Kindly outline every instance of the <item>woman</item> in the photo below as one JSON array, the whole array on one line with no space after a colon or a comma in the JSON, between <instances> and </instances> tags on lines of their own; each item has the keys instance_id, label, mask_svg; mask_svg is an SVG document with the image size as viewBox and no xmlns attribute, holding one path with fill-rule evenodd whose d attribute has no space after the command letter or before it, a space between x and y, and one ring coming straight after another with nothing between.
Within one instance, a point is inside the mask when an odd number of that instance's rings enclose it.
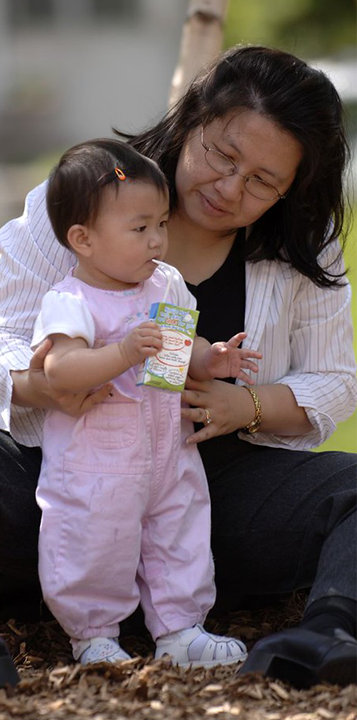
<instances>
[{"instance_id":1,"label":"woman","mask_svg":"<svg viewBox=\"0 0 357 720\"><path fill-rule=\"evenodd\" d=\"M182 414L201 425L189 442L198 442L210 485L212 508L212 540L219 602L226 607L236 608L252 596L281 593L312 587L301 625L260 641L253 649L242 671L258 671L306 687L323 680L345 684L356 680L357 653L356 628L356 455L341 453L310 453L355 409L357 394L350 311L350 293L337 240L343 221L342 176L347 155L340 100L327 78L290 54L255 46L228 50L213 68L196 80L176 107L155 127L130 140L135 147L156 160L170 180L172 214L169 224L169 251L165 259L181 271L200 308L199 333L213 342L217 336L227 340L238 327L247 331L246 344L263 352L254 392L228 381L189 382L183 398L190 406ZM27 583L34 582L36 523L33 495L40 461L41 408L56 404L69 412L82 412L105 396L109 387L74 398L53 397L44 383L42 365L48 346L44 345L32 360L28 345L41 297L51 284L62 278L72 259L57 248L45 213L44 184L29 194L23 219L10 222L2 231L3 277L7 274L7 289L1 313L5 317L2 371L3 375L4 429L12 433L3 437L8 469L1 481L4 506L2 567L8 588L15 587L26 565ZM9 408L12 393L11 426Z\"/></svg>"}]
</instances>

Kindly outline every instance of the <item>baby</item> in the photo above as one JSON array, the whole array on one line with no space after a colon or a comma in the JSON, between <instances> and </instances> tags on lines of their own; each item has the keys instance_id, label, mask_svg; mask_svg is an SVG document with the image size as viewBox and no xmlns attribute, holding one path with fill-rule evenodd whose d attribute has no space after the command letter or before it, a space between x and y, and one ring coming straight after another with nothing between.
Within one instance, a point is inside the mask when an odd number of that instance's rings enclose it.
<instances>
[{"instance_id":1,"label":"baby","mask_svg":"<svg viewBox=\"0 0 357 720\"><path fill-rule=\"evenodd\" d=\"M212 635L201 626L215 599L214 572L210 548L210 502L205 474L198 450L184 441L193 429L188 421L180 421L180 394L137 384L138 365L146 358L156 355L162 346L162 331L149 317L150 305L166 296L166 302L193 310L196 304L178 271L161 261L166 252L169 199L165 177L156 164L119 140L101 139L89 141L68 150L50 176L47 193L48 212L58 241L73 251L76 262L70 273L44 296L31 343L36 346L48 336L53 344L45 359L45 374L50 385L60 391L74 393L112 382L109 397L79 418L54 410L47 411L43 435L43 463L36 497L42 512L39 546L39 572L45 601L71 639L74 658L84 664L101 661L114 662L130 658L119 644L119 625L141 602L147 627L156 643L156 659L167 653L177 665L206 666L240 662L246 658L246 648L240 640ZM189 372L196 379L233 376L252 383L245 370L258 370L251 358L261 358L259 353L237 347L246 334L239 333L228 341L212 344L198 336L194 340Z\"/></svg>"}]
</instances>

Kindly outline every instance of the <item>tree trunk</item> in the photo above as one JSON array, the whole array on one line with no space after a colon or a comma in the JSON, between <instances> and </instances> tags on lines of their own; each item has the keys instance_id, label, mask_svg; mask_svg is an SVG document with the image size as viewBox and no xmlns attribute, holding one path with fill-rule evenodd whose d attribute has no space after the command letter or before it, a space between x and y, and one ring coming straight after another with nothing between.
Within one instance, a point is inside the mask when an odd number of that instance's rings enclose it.
<instances>
[{"instance_id":1,"label":"tree trunk","mask_svg":"<svg viewBox=\"0 0 357 720\"><path fill-rule=\"evenodd\" d=\"M189 84L200 70L206 65L210 64L220 52L222 47L224 21L228 6L229 0L189 0L187 14L183 29L178 63L173 76L169 96L169 108L173 105L184 93Z\"/></svg>"}]
</instances>

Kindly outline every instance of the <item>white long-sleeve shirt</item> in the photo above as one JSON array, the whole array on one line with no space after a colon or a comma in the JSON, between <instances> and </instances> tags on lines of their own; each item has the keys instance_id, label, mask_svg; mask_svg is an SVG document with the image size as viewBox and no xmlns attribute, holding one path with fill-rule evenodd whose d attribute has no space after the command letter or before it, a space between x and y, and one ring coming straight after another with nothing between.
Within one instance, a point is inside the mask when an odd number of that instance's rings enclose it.
<instances>
[{"instance_id":1,"label":"white long-sleeve shirt","mask_svg":"<svg viewBox=\"0 0 357 720\"><path fill-rule=\"evenodd\" d=\"M357 402L356 369L352 346L351 289L349 283L337 289L319 288L287 264L277 261L263 261L256 263L246 263L246 300L245 331L247 335L244 345L263 352L255 384L280 383L290 386L299 406L304 407L314 430L304 436L288 437L259 432L252 436L240 436L246 441L270 446L303 449L319 445L335 430L337 422L343 421L353 413ZM33 446L40 443L44 411L11 405L12 385L10 370L22 370L28 368L32 354L30 346L35 320L39 312L42 297L52 285L62 279L74 262L74 256L59 244L54 235L47 215L45 202L46 182L28 193L23 216L6 224L0 231L0 399L1 416L0 428L11 432L14 438L26 445ZM325 254L324 261L328 264L338 253L337 243L332 243Z\"/></svg>"}]
</instances>

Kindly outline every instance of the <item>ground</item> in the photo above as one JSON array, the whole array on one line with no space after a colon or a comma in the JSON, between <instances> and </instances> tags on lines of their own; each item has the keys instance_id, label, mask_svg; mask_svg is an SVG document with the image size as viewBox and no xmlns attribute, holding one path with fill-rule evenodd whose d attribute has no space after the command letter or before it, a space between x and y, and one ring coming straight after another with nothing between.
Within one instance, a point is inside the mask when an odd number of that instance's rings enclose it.
<instances>
[{"instance_id":1,"label":"ground","mask_svg":"<svg viewBox=\"0 0 357 720\"><path fill-rule=\"evenodd\" d=\"M0 633L5 639L17 665L20 681L15 689L0 690L0 720L67 720L87 718L96 720L357 720L357 684L343 688L322 684L308 690L296 690L286 684L252 675L238 678L236 666L229 666L205 670L185 670L172 667L166 660L154 661L152 655L153 647L149 637L126 636L121 645L134 656L132 660L114 666L102 665L84 668L73 662L67 638L54 620L49 620L31 624L10 620L0 626ZM294 624L299 620L304 599L299 594L271 606L251 611L241 611L209 619L206 625L209 630L243 638L249 647L260 637Z\"/></svg>"}]
</instances>

